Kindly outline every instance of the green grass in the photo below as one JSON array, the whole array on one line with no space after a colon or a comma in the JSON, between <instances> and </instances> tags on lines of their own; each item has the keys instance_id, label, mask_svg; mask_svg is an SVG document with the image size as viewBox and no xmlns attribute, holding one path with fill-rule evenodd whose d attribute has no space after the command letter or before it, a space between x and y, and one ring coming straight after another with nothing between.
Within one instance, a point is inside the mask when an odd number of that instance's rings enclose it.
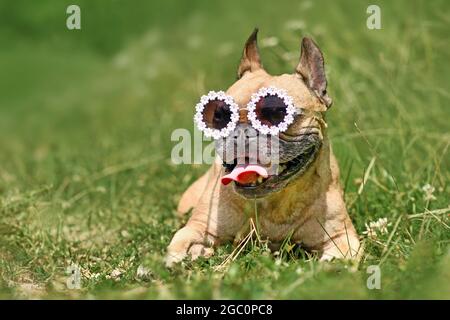
<instances>
[{"instance_id":1,"label":"green grass","mask_svg":"<svg viewBox=\"0 0 450 320\"><path fill-rule=\"evenodd\" d=\"M367 30L366 23L368 1L283 1L273 2L249 1L188 1L176 5L143 1L129 6L123 1L79 1L82 12L82 31L68 31L65 27L67 1L20 1L0 4L0 35L6 44L0 51L0 260L0 298L98 298L281 298L296 299L333 298L381 299L450 298L449 161L449 55L447 1L378 1L382 11L382 30ZM233 83L243 43L255 25L260 27L260 38L278 37L279 47L260 47L265 68L276 74L294 70L301 36L310 35L320 44L326 59L330 93L335 101L327 116L329 132L340 166L348 209L367 250L359 266L341 262L322 264L286 243L285 250L275 257L260 243L249 244L234 261L218 271L218 267L233 251L231 244L218 248L212 259L187 262L171 271L162 266L165 249L175 231L186 222L173 215L180 195L208 167L170 164L171 132L176 128L192 128L193 107L200 95L210 89L224 89ZM76 263L82 271L82 289L69 291L66 286L66 268ZM366 267L376 263L382 270L381 290L366 289ZM387 217L389 230L375 239L363 235L367 224ZM150 271L146 277L136 277L139 265ZM435 189L431 195L422 190L428 184ZM288 28L293 20L299 29Z\"/></svg>"}]
</instances>

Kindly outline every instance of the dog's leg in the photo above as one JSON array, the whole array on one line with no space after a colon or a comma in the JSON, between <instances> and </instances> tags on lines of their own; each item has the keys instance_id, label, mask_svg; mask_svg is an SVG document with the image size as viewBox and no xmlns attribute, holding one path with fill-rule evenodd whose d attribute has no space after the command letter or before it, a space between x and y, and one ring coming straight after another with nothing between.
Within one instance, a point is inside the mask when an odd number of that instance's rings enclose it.
<instances>
[{"instance_id":1,"label":"dog's leg","mask_svg":"<svg viewBox=\"0 0 450 320\"><path fill-rule=\"evenodd\" d=\"M230 188L226 189L220 184L221 167L213 164L205 186L205 190L199 199L187 224L177 232L168 246L165 261L167 266L171 266L189 256L193 259L203 256L207 257L213 254L213 246L225 241L233 239L235 235L245 222L245 216L242 211L242 200L232 194Z\"/></svg>"},{"instance_id":2,"label":"dog's leg","mask_svg":"<svg viewBox=\"0 0 450 320\"><path fill-rule=\"evenodd\" d=\"M196 206L199 200L203 194L206 188L209 178L212 173L212 169L210 169L202 176L190 185L188 189L184 192L179 202L177 210L178 215L181 216L187 213Z\"/></svg>"},{"instance_id":3,"label":"dog's leg","mask_svg":"<svg viewBox=\"0 0 450 320\"><path fill-rule=\"evenodd\" d=\"M358 260L361 256L362 250L360 250L360 244L359 240L354 231L349 232L344 230L339 234L332 236L327 240L326 240L325 244L321 250L322 252L321 261L327 261L331 260L335 258L342 259L354 259Z\"/></svg>"},{"instance_id":4,"label":"dog's leg","mask_svg":"<svg viewBox=\"0 0 450 320\"><path fill-rule=\"evenodd\" d=\"M348 214L344 200L344 195L339 180L339 168L335 156L331 153L330 163L333 181L328 191L325 196L325 201L326 205L322 215L317 219L325 240L321 243L320 250L322 253L321 260L332 260L333 258L346 259L354 259L359 260L363 251L360 245L359 238ZM320 223L321 219L325 223Z\"/></svg>"},{"instance_id":5,"label":"dog's leg","mask_svg":"<svg viewBox=\"0 0 450 320\"><path fill-rule=\"evenodd\" d=\"M207 234L204 226L188 223L186 226L177 231L167 249L167 253L165 259L166 266L170 267L175 263L179 262L189 255L194 260L201 256L210 257L214 251L212 248L217 239L213 236Z\"/></svg>"},{"instance_id":6,"label":"dog's leg","mask_svg":"<svg viewBox=\"0 0 450 320\"><path fill-rule=\"evenodd\" d=\"M334 258L345 259L359 259L361 255L360 244L357 233L356 232L345 207L343 199L334 203L335 206L330 208L331 212L327 213L325 222L323 225L318 219L317 222L320 226L320 227L324 241L320 244L319 251L322 252L321 259L326 261ZM336 208L340 208L338 212L333 212Z\"/></svg>"},{"instance_id":7,"label":"dog's leg","mask_svg":"<svg viewBox=\"0 0 450 320\"><path fill-rule=\"evenodd\" d=\"M339 188L333 188L327 192L324 198L318 199L315 206L313 206L311 214L302 226L297 230L296 235L301 241L305 247L313 251L321 253L321 260L332 260L333 258L344 259L359 259L362 253L358 236L347 212L343 198L342 193Z\"/></svg>"}]
</instances>

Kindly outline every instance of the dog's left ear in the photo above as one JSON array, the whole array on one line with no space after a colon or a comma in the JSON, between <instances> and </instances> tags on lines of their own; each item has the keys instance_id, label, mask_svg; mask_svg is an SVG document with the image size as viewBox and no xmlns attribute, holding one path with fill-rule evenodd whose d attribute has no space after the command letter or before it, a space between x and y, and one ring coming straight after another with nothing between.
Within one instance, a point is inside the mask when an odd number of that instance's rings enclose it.
<instances>
[{"instance_id":1,"label":"dog's left ear","mask_svg":"<svg viewBox=\"0 0 450 320\"><path fill-rule=\"evenodd\" d=\"M327 93L327 82L324 65L324 59L321 51L315 42L310 38L306 37L302 39L300 61L296 68L296 72L301 76L306 84L328 108L332 105L332 100Z\"/></svg>"},{"instance_id":2,"label":"dog's left ear","mask_svg":"<svg viewBox=\"0 0 450 320\"><path fill-rule=\"evenodd\" d=\"M257 44L257 37L258 29L256 27L246 42L244 48L242 56L238 70L238 79L242 77L246 72L250 72L255 71L262 68L262 65Z\"/></svg>"}]
</instances>

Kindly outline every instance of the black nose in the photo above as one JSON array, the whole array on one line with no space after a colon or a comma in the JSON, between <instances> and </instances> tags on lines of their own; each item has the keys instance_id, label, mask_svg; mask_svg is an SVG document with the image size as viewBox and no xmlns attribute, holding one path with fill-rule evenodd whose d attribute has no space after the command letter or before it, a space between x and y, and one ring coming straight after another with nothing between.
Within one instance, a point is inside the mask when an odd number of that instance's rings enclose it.
<instances>
[{"instance_id":1,"label":"black nose","mask_svg":"<svg viewBox=\"0 0 450 320\"><path fill-rule=\"evenodd\" d=\"M257 131L252 127L248 124L239 124L235 129L233 132L233 136L235 139L242 138L246 139L254 137L258 136L257 135Z\"/></svg>"}]
</instances>

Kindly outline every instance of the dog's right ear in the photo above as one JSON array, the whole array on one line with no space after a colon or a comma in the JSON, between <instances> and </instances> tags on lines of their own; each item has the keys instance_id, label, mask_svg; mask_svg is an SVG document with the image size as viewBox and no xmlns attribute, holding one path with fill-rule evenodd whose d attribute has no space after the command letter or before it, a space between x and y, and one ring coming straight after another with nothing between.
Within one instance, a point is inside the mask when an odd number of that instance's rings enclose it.
<instances>
[{"instance_id":1,"label":"dog's right ear","mask_svg":"<svg viewBox=\"0 0 450 320\"><path fill-rule=\"evenodd\" d=\"M238 70L238 78L240 78L247 72L252 72L262 68L262 65L257 44L257 38L258 28L255 28L253 32L248 39L245 44L242 56Z\"/></svg>"}]
</instances>

